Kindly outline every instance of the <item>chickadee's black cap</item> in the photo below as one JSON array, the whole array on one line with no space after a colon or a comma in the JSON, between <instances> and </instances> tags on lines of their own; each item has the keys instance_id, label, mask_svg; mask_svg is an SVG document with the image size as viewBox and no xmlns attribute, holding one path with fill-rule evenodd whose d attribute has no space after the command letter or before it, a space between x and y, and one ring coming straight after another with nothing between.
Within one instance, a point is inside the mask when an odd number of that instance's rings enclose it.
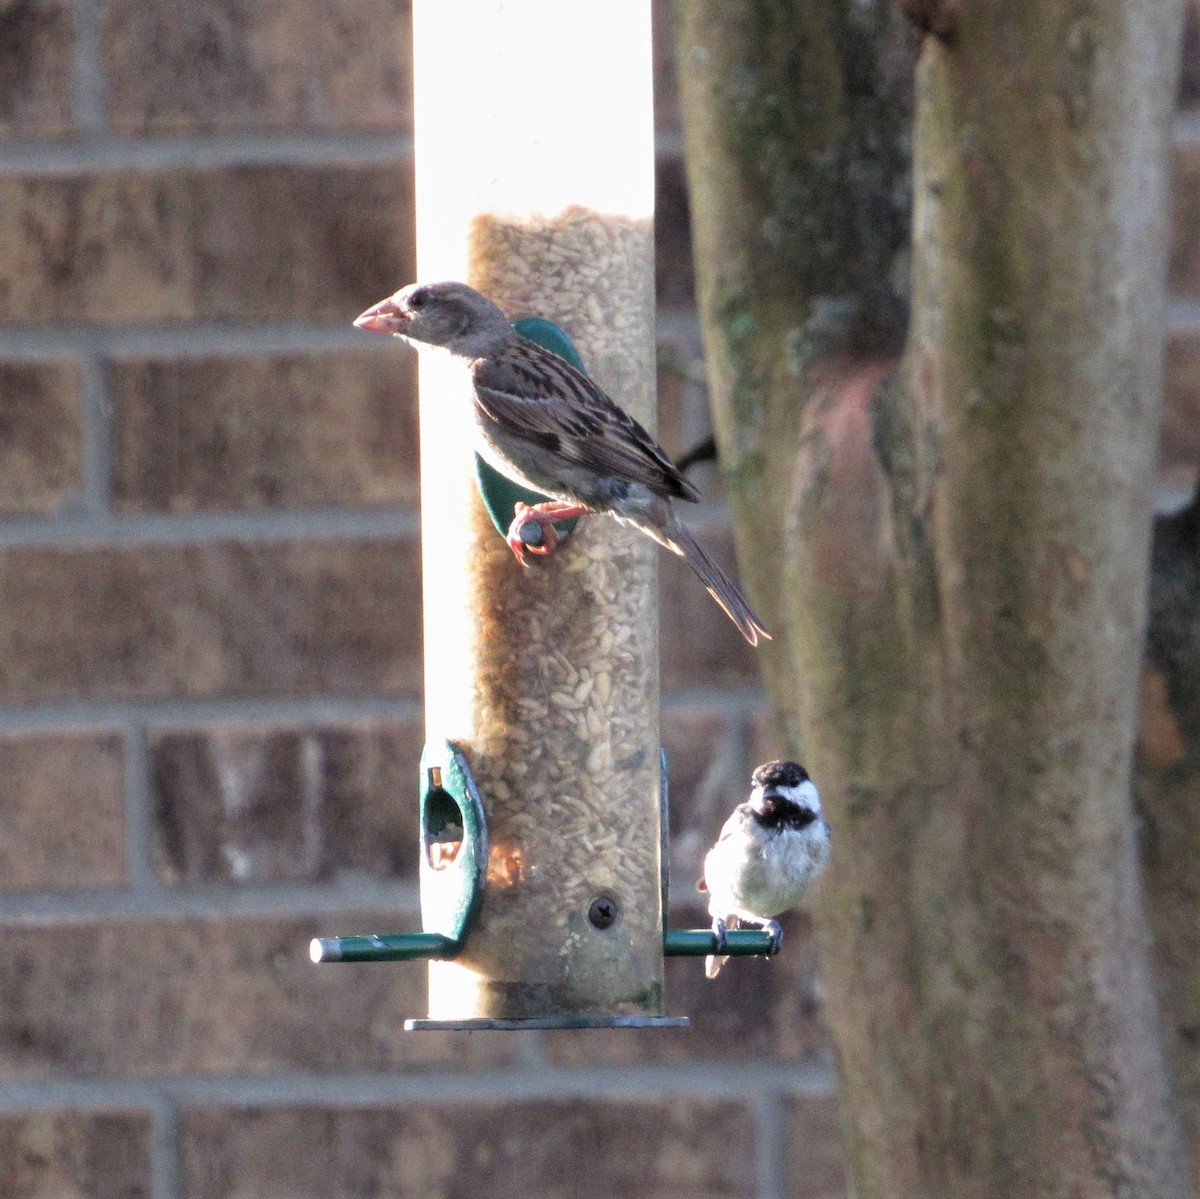
<instances>
[{"instance_id":1,"label":"chickadee's black cap","mask_svg":"<svg viewBox=\"0 0 1200 1199\"><path fill-rule=\"evenodd\" d=\"M774 760L757 766L751 777L751 787L795 787L811 779L803 766L791 760Z\"/></svg>"}]
</instances>

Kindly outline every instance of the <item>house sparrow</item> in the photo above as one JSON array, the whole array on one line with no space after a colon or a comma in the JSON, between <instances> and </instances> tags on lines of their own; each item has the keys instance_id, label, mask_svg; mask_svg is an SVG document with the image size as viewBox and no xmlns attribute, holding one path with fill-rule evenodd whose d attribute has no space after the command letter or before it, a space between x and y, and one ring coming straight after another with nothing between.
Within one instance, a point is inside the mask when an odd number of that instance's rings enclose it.
<instances>
[{"instance_id":1,"label":"house sparrow","mask_svg":"<svg viewBox=\"0 0 1200 1199\"><path fill-rule=\"evenodd\" d=\"M438 346L466 362L474 381L474 412L481 456L509 479L554 499L532 507L518 503L507 541L522 564L526 553L549 554L558 540L552 523L591 512L608 513L640 530L685 560L751 645L769 635L748 600L679 521L673 509L673 499L699 500L699 494L642 426L616 405L594 382L557 355L516 333L500 307L459 281L408 285L357 317L355 325L366 330L397 335L419 346ZM530 536L530 522L542 527L543 537Z\"/></svg>"},{"instance_id":2,"label":"house sparrow","mask_svg":"<svg viewBox=\"0 0 1200 1199\"><path fill-rule=\"evenodd\" d=\"M827 864L831 847L829 826L821 814L819 795L806 770L793 761L775 760L756 767L752 775L750 800L738 805L723 827L715 845L707 853L698 889L710 893L709 909L718 946L722 947L728 927L737 927L740 920L759 925L773 936L775 953L782 943L782 930L774 917L800 903ZM715 978L726 958L722 956L708 956L705 965L706 977Z\"/></svg>"}]
</instances>

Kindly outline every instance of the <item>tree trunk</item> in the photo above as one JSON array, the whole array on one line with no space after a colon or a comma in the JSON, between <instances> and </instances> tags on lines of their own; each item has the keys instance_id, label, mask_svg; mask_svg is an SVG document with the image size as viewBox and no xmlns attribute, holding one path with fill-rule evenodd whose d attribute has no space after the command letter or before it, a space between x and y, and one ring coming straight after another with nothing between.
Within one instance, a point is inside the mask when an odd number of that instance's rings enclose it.
<instances>
[{"instance_id":1,"label":"tree trunk","mask_svg":"<svg viewBox=\"0 0 1200 1199\"><path fill-rule=\"evenodd\" d=\"M836 854L817 906L829 1007L842 1073L850 1170L857 1197L1184 1196L1189 1190L1158 1034L1136 860L1130 777L1160 383L1167 137L1181 5L1143 0L1100 0L1067 6L996 0L930 5L916 82L912 322L903 361L892 371L903 311L903 108L888 104L903 74L897 10L873 4L682 3L681 62L700 295L718 436L747 581L779 638L764 663L775 699L831 809Z\"/></svg>"}]
</instances>

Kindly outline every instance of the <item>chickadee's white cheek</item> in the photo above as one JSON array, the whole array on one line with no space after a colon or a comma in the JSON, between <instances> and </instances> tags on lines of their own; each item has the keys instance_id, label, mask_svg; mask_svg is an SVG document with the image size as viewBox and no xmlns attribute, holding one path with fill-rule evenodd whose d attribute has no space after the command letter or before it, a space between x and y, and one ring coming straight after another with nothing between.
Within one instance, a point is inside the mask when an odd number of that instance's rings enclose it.
<instances>
[{"instance_id":1,"label":"chickadee's white cheek","mask_svg":"<svg viewBox=\"0 0 1200 1199\"><path fill-rule=\"evenodd\" d=\"M795 789L795 797L798 802L817 812L821 811L819 795L815 786L811 781L805 781Z\"/></svg>"}]
</instances>

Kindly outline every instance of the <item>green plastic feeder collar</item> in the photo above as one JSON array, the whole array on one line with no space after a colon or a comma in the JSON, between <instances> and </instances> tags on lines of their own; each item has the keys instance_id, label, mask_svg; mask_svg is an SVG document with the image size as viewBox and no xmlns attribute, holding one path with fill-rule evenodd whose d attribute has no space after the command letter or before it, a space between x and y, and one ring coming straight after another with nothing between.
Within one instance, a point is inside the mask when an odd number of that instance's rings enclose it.
<instances>
[{"instance_id":1,"label":"green plastic feeder collar","mask_svg":"<svg viewBox=\"0 0 1200 1199\"><path fill-rule=\"evenodd\" d=\"M420 765L421 854L419 872L423 932L405 934L371 934L313 939L309 955L314 962L386 961L454 958L461 950L482 904L488 852L486 819L478 791L463 755L450 741L426 744Z\"/></svg>"}]
</instances>

